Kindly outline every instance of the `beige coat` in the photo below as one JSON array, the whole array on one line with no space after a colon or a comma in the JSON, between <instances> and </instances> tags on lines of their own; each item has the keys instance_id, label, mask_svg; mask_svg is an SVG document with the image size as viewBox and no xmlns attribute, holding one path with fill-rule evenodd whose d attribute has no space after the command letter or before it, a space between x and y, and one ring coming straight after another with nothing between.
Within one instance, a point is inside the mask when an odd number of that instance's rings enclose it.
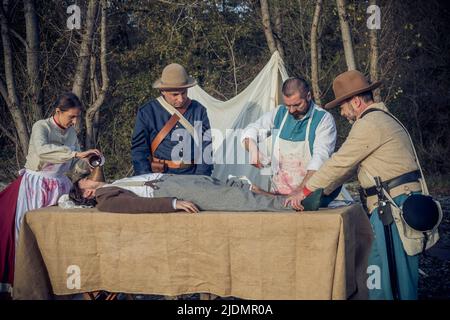
<instances>
[{"instance_id":1,"label":"beige coat","mask_svg":"<svg viewBox=\"0 0 450 320\"><path fill-rule=\"evenodd\" d=\"M313 175L306 185L309 190L315 190L319 188L324 188L324 193L328 194L349 179L356 171L360 184L364 189L374 185L366 175L364 171L375 177L379 176L384 181L418 169L413 150L408 136L402 127L393 119L382 112L371 112L355 122L346 140L339 150ZM393 197L400 194L420 190L420 183L410 183L390 190ZM368 199L368 206L371 212L376 204L376 195ZM367 108L376 108L388 111L383 103L374 103Z\"/></svg>"}]
</instances>

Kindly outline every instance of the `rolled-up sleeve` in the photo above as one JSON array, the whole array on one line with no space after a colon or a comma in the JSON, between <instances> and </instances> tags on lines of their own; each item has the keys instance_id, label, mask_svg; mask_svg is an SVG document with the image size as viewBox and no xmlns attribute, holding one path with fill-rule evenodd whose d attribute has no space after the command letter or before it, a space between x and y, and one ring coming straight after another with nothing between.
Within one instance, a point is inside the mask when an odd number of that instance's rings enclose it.
<instances>
[{"instance_id":1,"label":"rolled-up sleeve","mask_svg":"<svg viewBox=\"0 0 450 320\"><path fill-rule=\"evenodd\" d=\"M241 144L244 145L244 139L248 138L256 142L260 141L266 138L270 134L270 130L274 127L274 122L276 115L278 111L281 106L268 112L262 115L258 120L254 122L249 124L244 130L241 136Z\"/></svg>"},{"instance_id":2,"label":"rolled-up sleeve","mask_svg":"<svg viewBox=\"0 0 450 320\"><path fill-rule=\"evenodd\" d=\"M325 161L329 159L334 151L336 143L337 135L337 131L335 122L333 116L327 112L323 117L320 122L317 128L314 142L313 147L313 154L311 159L307 166L307 170L311 170L316 171L323 165Z\"/></svg>"}]
</instances>

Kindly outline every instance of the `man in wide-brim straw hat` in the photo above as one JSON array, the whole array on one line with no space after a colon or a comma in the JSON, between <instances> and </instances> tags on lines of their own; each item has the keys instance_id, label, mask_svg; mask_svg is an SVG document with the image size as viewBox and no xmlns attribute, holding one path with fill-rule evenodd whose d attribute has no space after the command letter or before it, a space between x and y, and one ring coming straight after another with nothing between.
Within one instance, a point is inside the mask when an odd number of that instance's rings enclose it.
<instances>
[{"instance_id":1,"label":"man in wide-brim straw hat","mask_svg":"<svg viewBox=\"0 0 450 320\"><path fill-rule=\"evenodd\" d=\"M184 67L176 63L172 63L165 67L160 78L154 82L153 87L160 91L161 96L147 102L138 109L132 141L131 152L135 176L147 173L163 173L211 175L212 171L211 155L205 155L212 148L208 147L211 143L210 132L210 124L205 107L195 100L190 100L187 95L188 89L198 83L188 75ZM194 135L199 138L194 139Z\"/></svg>"},{"instance_id":2,"label":"man in wide-brim straw hat","mask_svg":"<svg viewBox=\"0 0 450 320\"><path fill-rule=\"evenodd\" d=\"M369 83L361 72L354 70L341 73L333 82L334 100L324 106L328 109L339 106L341 115L346 118L353 124L350 132L346 140L340 148L310 179L304 187L286 201L301 210L301 199L316 189L323 188L324 194L328 194L357 172L359 181L366 197L366 202L375 236L368 262L368 278L369 299L416 299L418 283L418 255L411 256L406 254L395 223L387 221L383 224L378 211L378 198L373 177L380 177L382 182L389 184L389 194L400 207L410 193L421 192L421 185L418 180L420 176L412 145L407 133L397 121L389 115L389 111L383 103L375 103L371 91L379 86L381 82ZM388 261L385 234L385 224L388 228L386 234L392 233L393 251L396 267L390 272ZM396 278L389 277L396 274ZM359 291L367 288L358 288Z\"/></svg>"}]
</instances>

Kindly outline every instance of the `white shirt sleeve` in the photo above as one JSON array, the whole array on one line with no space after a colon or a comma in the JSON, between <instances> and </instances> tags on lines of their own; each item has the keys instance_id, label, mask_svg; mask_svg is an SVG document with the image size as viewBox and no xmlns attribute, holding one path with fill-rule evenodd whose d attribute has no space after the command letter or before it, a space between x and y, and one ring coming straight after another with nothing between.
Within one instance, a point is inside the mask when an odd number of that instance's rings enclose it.
<instances>
[{"instance_id":1,"label":"white shirt sleeve","mask_svg":"<svg viewBox=\"0 0 450 320\"><path fill-rule=\"evenodd\" d=\"M176 211L177 207L176 209L177 200L175 197L172 202L172 206L174 210L175 209Z\"/></svg>"},{"instance_id":2,"label":"white shirt sleeve","mask_svg":"<svg viewBox=\"0 0 450 320\"><path fill-rule=\"evenodd\" d=\"M262 115L258 120L254 122L249 124L244 130L241 137L241 144L244 145L244 141L247 137L256 142L263 140L269 136L270 131L274 126L274 122L276 115L278 111L281 106L280 106Z\"/></svg>"},{"instance_id":3,"label":"white shirt sleeve","mask_svg":"<svg viewBox=\"0 0 450 320\"><path fill-rule=\"evenodd\" d=\"M329 159L334 151L335 146L337 137L336 125L333 117L330 112L326 112L319 124L317 128L314 142L313 147L313 154L311 159L307 166L307 170L313 170L317 171L322 166L325 161Z\"/></svg>"}]
</instances>

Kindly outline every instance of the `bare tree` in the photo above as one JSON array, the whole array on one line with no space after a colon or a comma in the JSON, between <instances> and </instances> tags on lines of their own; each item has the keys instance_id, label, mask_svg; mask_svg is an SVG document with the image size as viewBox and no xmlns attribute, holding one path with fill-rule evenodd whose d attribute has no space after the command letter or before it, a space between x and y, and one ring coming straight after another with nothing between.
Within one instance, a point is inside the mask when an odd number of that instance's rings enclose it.
<instances>
[{"instance_id":1,"label":"bare tree","mask_svg":"<svg viewBox=\"0 0 450 320\"><path fill-rule=\"evenodd\" d=\"M402 33L395 32L395 23L396 18L395 9L395 4L392 2L386 2L383 6L383 22L382 27L377 35L377 42L378 46L381 50L378 51L378 79L383 79L383 101L388 104L392 101L395 92L394 88L398 86L395 79L398 78L398 70L397 65L398 61L398 57L403 55L406 49L401 43Z\"/></svg>"},{"instance_id":2,"label":"bare tree","mask_svg":"<svg viewBox=\"0 0 450 320\"><path fill-rule=\"evenodd\" d=\"M337 0L337 5L340 24L343 44L345 57L348 70L356 70L356 65L351 37L350 28L347 18L345 7L345 0Z\"/></svg>"},{"instance_id":3,"label":"bare tree","mask_svg":"<svg viewBox=\"0 0 450 320\"><path fill-rule=\"evenodd\" d=\"M299 31L298 34L302 41L302 47L304 54L304 56L307 56L307 41L305 37L306 33L307 35L306 28L303 26L305 25L307 6L306 2L303 0L298 0L298 7L300 15L300 18L298 22L297 21Z\"/></svg>"},{"instance_id":4,"label":"bare tree","mask_svg":"<svg viewBox=\"0 0 450 320\"><path fill-rule=\"evenodd\" d=\"M320 14L322 6L322 0L317 0L316 3L311 30L311 42L310 40L311 48L311 79L314 98L316 103L321 104L321 93L319 85L319 68L318 45L318 29Z\"/></svg>"},{"instance_id":5,"label":"bare tree","mask_svg":"<svg viewBox=\"0 0 450 320\"><path fill-rule=\"evenodd\" d=\"M26 37L27 69L30 93L31 97L32 115L32 119L35 121L43 118L42 96L41 92L42 88L40 73L39 68L40 68L39 59L40 51L39 28L34 0L24 0L24 10L26 30Z\"/></svg>"},{"instance_id":6,"label":"bare tree","mask_svg":"<svg viewBox=\"0 0 450 320\"><path fill-rule=\"evenodd\" d=\"M95 41L93 41L93 45L92 52L90 59L90 89L89 106L93 105L99 95L99 83L97 75L97 57L95 51ZM95 116L93 120L92 129L92 139L97 142L98 132L98 125L100 112L96 112Z\"/></svg>"},{"instance_id":7,"label":"bare tree","mask_svg":"<svg viewBox=\"0 0 450 320\"><path fill-rule=\"evenodd\" d=\"M234 87L235 88L234 95L236 96L238 93L237 72L236 62L235 51L234 47L235 45L235 37L236 33L234 33L233 38L230 40L227 34L224 31L223 36L224 40L225 39L228 49L229 47L231 61L233 69L233 73Z\"/></svg>"},{"instance_id":8,"label":"bare tree","mask_svg":"<svg viewBox=\"0 0 450 320\"><path fill-rule=\"evenodd\" d=\"M5 101L13 119L16 129L21 150L24 156L27 154L29 142L29 133L27 127L25 118L18 97L14 78L13 67L13 56L11 47L10 30L6 13L7 11L7 1L5 1L1 7L0 5L0 13L1 35L3 47L4 65L6 84L6 86L2 78L0 81L0 92Z\"/></svg>"},{"instance_id":9,"label":"bare tree","mask_svg":"<svg viewBox=\"0 0 450 320\"><path fill-rule=\"evenodd\" d=\"M91 52L95 23L95 19L97 11L98 5L98 0L90 0L88 6L86 17L86 28L84 33L82 37L82 41L80 49L76 71L74 77L74 84L73 82L72 92L82 99L82 95L84 90L86 77L87 78Z\"/></svg>"},{"instance_id":10,"label":"bare tree","mask_svg":"<svg viewBox=\"0 0 450 320\"><path fill-rule=\"evenodd\" d=\"M275 51L277 51L277 46L274 37L271 25L270 14L268 2L267 0L260 0L261 10L262 21L264 32L269 49L272 55Z\"/></svg>"},{"instance_id":11,"label":"bare tree","mask_svg":"<svg viewBox=\"0 0 450 320\"><path fill-rule=\"evenodd\" d=\"M275 22L274 26L275 34L275 40L277 49L282 59L284 59L285 55L283 46L281 38L282 36L282 16L280 8L280 3L281 2L277 1L274 6L274 12Z\"/></svg>"},{"instance_id":12,"label":"bare tree","mask_svg":"<svg viewBox=\"0 0 450 320\"><path fill-rule=\"evenodd\" d=\"M379 73L378 64L379 57L378 34L378 30L374 28L369 31L370 53L370 77L372 82L378 81L379 77ZM380 88L378 88L373 91L374 97L375 102L379 102L381 98L380 97ZM370 0L370 5L377 5L377 0Z\"/></svg>"},{"instance_id":13,"label":"bare tree","mask_svg":"<svg viewBox=\"0 0 450 320\"><path fill-rule=\"evenodd\" d=\"M102 86L99 90L95 72L95 57L93 62L91 61L91 66L94 70L90 70L93 75L91 83L92 99L92 104L88 109L86 115L86 132L85 145L87 149L95 146L96 134L95 129L98 125L99 116L96 114L99 114L100 108L104 103L109 86L109 79L107 65L107 50L106 46L107 42L106 9L106 0L101 0L101 21L100 25L101 29L100 34L100 65L102 81Z\"/></svg>"}]
</instances>

